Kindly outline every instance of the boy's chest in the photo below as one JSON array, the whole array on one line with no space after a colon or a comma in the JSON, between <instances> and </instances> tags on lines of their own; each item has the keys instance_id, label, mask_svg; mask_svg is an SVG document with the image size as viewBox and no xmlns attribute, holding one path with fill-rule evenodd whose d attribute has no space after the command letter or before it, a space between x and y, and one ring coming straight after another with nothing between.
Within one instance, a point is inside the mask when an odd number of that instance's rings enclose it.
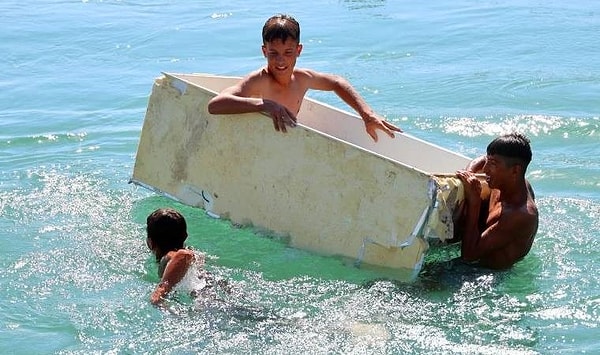
<instances>
[{"instance_id":1,"label":"boy's chest","mask_svg":"<svg viewBox=\"0 0 600 355\"><path fill-rule=\"evenodd\" d=\"M297 115L299 111L305 94L307 90L303 88L296 84L292 84L286 87L282 87L278 85L273 85L269 87L263 91L262 96L264 98L270 99L284 106L289 110L295 115Z\"/></svg>"}]
</instances>

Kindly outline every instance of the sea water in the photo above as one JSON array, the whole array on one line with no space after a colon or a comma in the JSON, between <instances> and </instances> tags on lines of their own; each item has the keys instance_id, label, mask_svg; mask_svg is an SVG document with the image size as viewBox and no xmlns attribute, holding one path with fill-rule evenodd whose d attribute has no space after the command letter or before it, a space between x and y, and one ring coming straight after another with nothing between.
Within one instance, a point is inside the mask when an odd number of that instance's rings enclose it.
<instances>
[{"instance_id":1,"label":"sea water","mask_svg":"<svg viewBox=\"0 0 600 355\"><path fill-rule=\"evenodd\" d=\"M161 354L221 353L490 354L600 353L600 288L598 283L600 238L600 3L596 1L408 1L358 0L278 2L254 1L69 1L42 0L29 2L7 0L0 2L0 267L0 354L156 353ZM301 22L304 48L297 65L346 76L375 110L410 134L472 157L482 154L491 138L514 129L530 136L534 154L527 176L536 190L540 216L539 232L529 256L504 273L458 268L445 262L458 255L458 248L432 248L415 282L394 281L369 268L356 268L345 260L294 249L274 236L211 218L202 212L129 184L148 98L155 78L163 71L242 75L263 65L260 32L266 18L278 12L291 13ZM147 301L158 279L155 264L145 245L144 218L157 207L176 207L189 221L189 245L207 253L210 271L227 280L235 292L230 306L200 306L184 295L174 294L160 310ZM345 109L349 109L331 93L309 92L309 96Z\"/></svg>"}]
</instances>

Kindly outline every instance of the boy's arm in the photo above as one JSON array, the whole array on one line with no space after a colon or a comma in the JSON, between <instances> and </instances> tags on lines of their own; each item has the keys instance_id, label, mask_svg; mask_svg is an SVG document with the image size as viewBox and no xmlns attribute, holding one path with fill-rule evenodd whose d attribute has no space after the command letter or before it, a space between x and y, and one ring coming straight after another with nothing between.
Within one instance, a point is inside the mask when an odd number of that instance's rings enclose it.
<instances>
[{"instance_id":1,"label":"boy's arm","mask_svg":"<svg viewBox=\"0 0 600 355\"><path fill-rule=\"evenodd\" d=\"M251 94L252 81L254 73L243 79L236 84L223 90L216 96L209 101L208 106L208 111L212 114L232 114L256 112L260 112L264 110L264 103L262 98L253 98Z\"/></svg>"},{"instance_id":2,"label":"boy's arm","mask_svg":"<svg viewBox=\"0 0 600 355\"><path fill-rule=\"evenodd\" d=\"M309 89L328 91L334 91L337 95L360 115L364 122L366 131L373 139L376 143L378 140L376 130L381 130L393 138L394 136L394 131L402 133L401 129L379 117L371 108L349 82L345 79L337 75L322 73L310 70L304 70L309 79Z\"/></svg>"},{"instance_id":3,"label":"boy's arm","mask_svg":"<svg viewBox=\"0 0 600 355\"><path fill-rule=\"evenodd\" d=\"M481 189L481 185L478 179L474 177L471 172L463 171L457 171L456 176L463 182L465 197L465 205L464 218L461 219L461 224L459 227L462 233L461 238L461 256L464 260L469 261L477 260L474 249L476 248L481 235L479 228L479 216L482 202L480 198Z\"/></svg>"},{"instance_id":4,"label":"boy's arm","mask_svg":"<svg viewBox=\"0 0 600 355\"><path fill-rule=\"evenodd\" d=\"M286 132L286 125L293 127L297 124L296 116L284 106L272 100L261 98L252 97L252 89L253 81L260 80L254 77L255 74L251 74L235 85L225 89L209 101L208 106L209 113L214 114L236 114L257 112L261 112L265 113L271 117L276 131Z\"/></svg>"},{"instance_id":5,"label":"boy's arm","mask_svg":"<svg viewBox=\"0 0 600 355\"><path fill-rule=\"evenodd\" d=\"M475 261L483 259L489 254L494 251L503 248L516 239L523 237L527 237L528 229L522 227L530 225L525 215L521 213L508 211L504 211L497 221L490 225L485 227L485 230L480 230L479 221L482 201L480 196L482 187L481 183L475 175L466 171L458 171L457 176L463 182L465 189L466 215L464 219L462 240L461 245L461 257L466 261Z\"/></svg>"},{"instance_id":6,"label":"boy's arm","mask_svg":"<svg viewBox=\"0 0 600 355\"><path fill-rule=\"evenodd\" d=\"M483 172L483 168L485 164L487 159L485 155L473 159L466 168L466 170L475 173L481 173Z\"/></svg>"},{"instance_id":7,"label":"boy's arm","mask_svg":"<svg viewBox=\"0 0 600 355\"><path fill-rule=\"evenodd\" d=\"M194 259L194 255L193 251L185 249L180 249L173 254L166 266L160 282L153 292L150 298L151 303L155 305L159 304L166 295L184 277L189 267L192 263Z\"/></svg>"}]
</instances>

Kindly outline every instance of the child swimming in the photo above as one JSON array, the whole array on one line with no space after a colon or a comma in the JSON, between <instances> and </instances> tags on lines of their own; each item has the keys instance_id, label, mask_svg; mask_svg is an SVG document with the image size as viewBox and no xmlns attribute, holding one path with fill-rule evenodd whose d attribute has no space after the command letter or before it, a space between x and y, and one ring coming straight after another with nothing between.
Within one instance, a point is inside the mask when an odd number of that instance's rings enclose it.
<instances>
[{"instance_id":1,"label":"child swimming","mask_svg":"<svg viewBox=\"0 0 600 355\"><path fill-rule=\"evenodd\" d=\"M185 247L184 243L188 236L186 221L182 214L171 208L162 208L154 211L147 218L147 237L146 242L148 247L155 256L158 264L158 274L161 279L149 298L150 302L155 305L159 304L175 286L186 283L192 296L205 300L216 299L215 286L219 286L228 292L228 286L225 281L217 281L212 274L203 269L205 262L205 254Z\"/></svg>"}]
</instances>

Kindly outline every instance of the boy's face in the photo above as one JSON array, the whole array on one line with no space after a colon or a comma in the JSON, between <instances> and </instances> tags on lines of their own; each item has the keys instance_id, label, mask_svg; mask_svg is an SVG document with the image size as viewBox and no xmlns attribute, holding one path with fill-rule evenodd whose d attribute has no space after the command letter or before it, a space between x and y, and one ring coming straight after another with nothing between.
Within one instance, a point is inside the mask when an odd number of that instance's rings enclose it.
<instances>
[{"instance_id":1,"label":"boy's face","mask_svg":"<svg viewBox=\"0 0 600 355\"><path fill-rule=\"evenodd\" d=\"M488 184L490 188L499 188L507 183L514 180L518 173L517 165L508 165L508 159L500 155L495 154L493 155L488 155L486 158L486 162L483 168L483 170L486 175L486 179Z\"/></svg>"},{"instance_id":2,"label":"boy's face","mask_svg":"<svg viewBox=\"0 0 600 355\"><path fill-rule=\"evenodd\" d=\"M302 45L296 41L288 38L284 43L281 39L276 39L270 42L263 44L262 49L263 53L267 60L268 69L271 74L277 76L291 76L295 67L296 61L302 50Z\"/></svg>"}]
</instances>

